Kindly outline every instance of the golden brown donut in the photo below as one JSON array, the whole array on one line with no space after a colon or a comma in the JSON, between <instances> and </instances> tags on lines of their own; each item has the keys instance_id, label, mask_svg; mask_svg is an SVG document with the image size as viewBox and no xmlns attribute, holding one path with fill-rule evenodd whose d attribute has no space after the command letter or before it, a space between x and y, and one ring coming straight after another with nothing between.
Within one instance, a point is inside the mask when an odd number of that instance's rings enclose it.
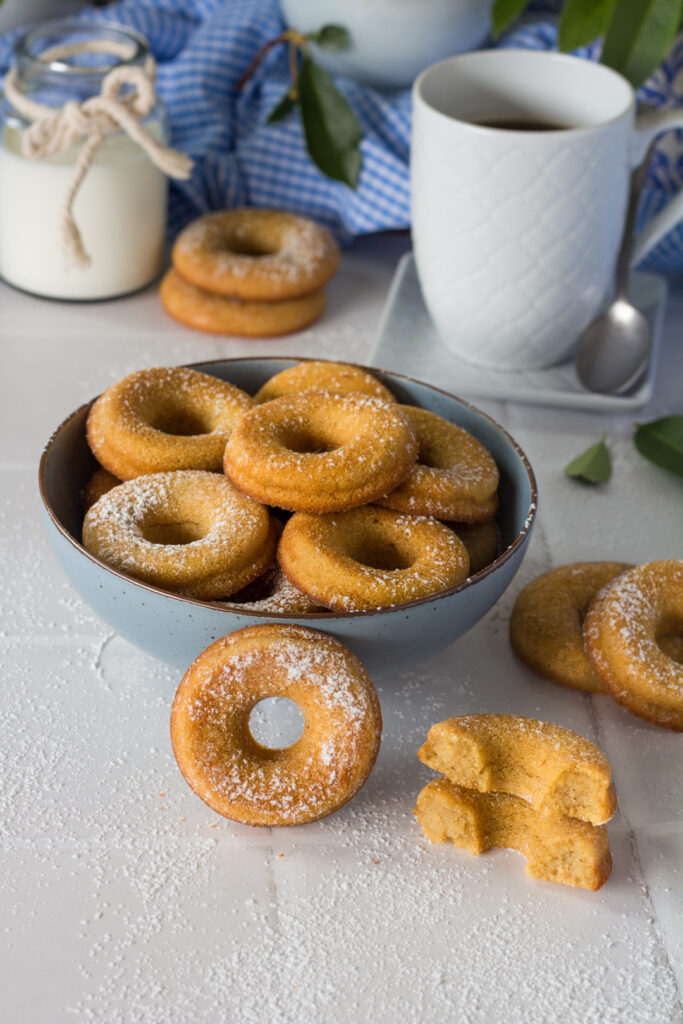
<instances>
[{"instance_id":1,"label":"golden brown donut","mask_svg":"<svg viewBox=\"0 0 683 1024\"><path fill-rule=\"evenodd\" d=\"M336 362L311 360L299 363L280 372L268 380L254 396L255 403L260 404L290 394L313 390L325 390L338 394L358 392L376 397L391 402L397 401L389 390L372 374L357 366Z\"/></svg>"},{"instance_id":2,"label":"golden brown donut","mask_svg":"<svg viewBox=\"0 0 683 1024\"><path fill-rule=\"evenodd\" d=\"M433 516L440 519L468 523L488 521L495 515L498 505L497 493L499 474L495 461L486 448L468 432L434 413L414 406L401 405L400 408L414 428L419 444L418 461L410 474L399 486L378 502L386 507L409 514Z\"/></svg>"},{"instance_id":3,"label":"golden brown donut","mask_svg":"<svg viewBox=\"0 0 683 1024\"><path fill-rule=\"evenodd\" d=\"M276 826L303 824L331 814L352 798L370 775L379 749L382 719L377 695L361 663L346 646L329 635L297 625L269 623L240 630L215 642L194 661L181 681L172 707L171 738L176 760L188 784L203 801L223 816L249 825ZM305 717L304 732L296 743L284 749L268 749L256 742L249 729L249 714L262 699L279 696L295 701Z\"/></svg>"},{"instance_id":4,"label":"golden brown donut","mask_svg":"<svg viewBox=\"0 0 683 1024\"><path fill-rule=\"evenodd\" d=\"M417 442L412 428L396 404L357 394L339 395L328 392L303 392L282 397L255 407L241 419L232 434L225 449L224 470L236 487L262 503L286 509L320 514L366 504L387 493L409 473L417 454Z\"/></svg>"},{"instance_id":5,"label":"golden brown donut","mask_svg":"<svg viewBox=\"0 0 683 1024\"><path fill-rule=\"evenodd\" d=\"M241 208L207 214L192 223L179 234L173 247L172 258L173 266L184 279L197 287L221 296L255 302L269 302L295 298L320 289L336 271L339 261L339 248L329 231L309 218L271 209Z\"/></svg>"},{"instance_id":6,"label":"golden brown donut","mask_svg":"<svg viewBox=\"0 0 683 1024\"><path fill-rule=\"evenodd\" d=\"M500 543L500 531L494 519L484 523L464 524L448 523L465 545L470 559L470 576L474 575L493 562L499 553Z\"/></svg>"},{"instance_id":7,"label":"golden brown donut","mask_svg":"<svg viewBox=\"0 0 683 1024\"><path fill-rule=\"evenodd\" d=\"M176 593L205 600L213 600L227 597L264 572L273 561L278 536L267 509L237 491L222 475L200 471L177 471L140 477L118 486L103 496L86 514L83 526L83 543L87 550L111 567L137 579Z\"/></svg>"},{"instance_id":8,"label":"golden brown donut","mask_svg":"<svg viewBox=\"0 0 683 1024\"><path fill-rule=\"evenodd\" d=\"M465 547L453 531L435 520L422 517L405 516L377 506L367 506L338 513L317 516L297 512L286 524L278 549L278 561L291 582L317 602L337 612L350 612L388 607L426 597L455 586L468 578L469 560Z\"/></svg>"},{"instance_id":9,"label":"golden brown donut","mask_svg":"<svg viewBox=\"0 0 683 1024\"><path fill-rule=\"evenodd\" d=\"M560 566L541 575L525 586L516 599L510 618L510 640L518 656L537 672L564 685L590 692L605 692L604 686L592 667L584 647L583 622L590 603L597 592L606 584L631 567L628 563L614 562L582 562Z\"/></svg>"},{"instance_id":10,"label":"golden brown donut","mask_svg":"<svg viewBox=\"0 0 683 1024\"><path fill-rule=\"evenodd\" d=\"M427 838L438 843L449 841L475 855L495 847L513 848L527 857L526 874L535 878L593 890L599 889L609 877L612 863L606 826L594 826L584 821L564 816L555 817L539 814L524 799L502 792L482 793L461 787L443 778L431 782L420 792L414 812Z\"/></svg>"},{"instance_id":11,"label":"golden brown donut","mask_svg":"<svg viewBox=\"0 0 683 1024\"><path fill-rule=\"evenodd\" d=\"M452 783L482 792L503 792L519 797L541 813L556 817L565 815L599 825L609 820L617 806L609 762L603 752L583 736L555 724L508 714L469 714L448 719L431 726L425 743L418 752L419 759L431 768L444 774Z\"/></svg>"},{"instance_id":12,"label":"golden brown donut","mask_svg":"<svg viewBox=\"0 0 683 1024\"><path fill-rule=\"evenodd\" d=\"M677 731L683 730L683 665L665 653L657 638L683 635L683 560L668 559L644 564L631 569L601 589L590 604L584 623L584 638L587 652L593 667L609 694L629 711L653 724Z\"/></svg>"},{"instance_id":13,"label":"golden brown donut","mask_svg":"<svg viewBox=\"0 0 683 1024\"><path fill-rule=\"evenodd\" d=\"M269 568L266 572L237 593L233 594L226 603L237 610L246 612L259 611L292 616L309 613L329 614L329 610L318 605L305 594L300 591L287 579L278 564Z\"/></svg>"},{"instance_id":14,"label":"golden brown donut","mask_svg":"<svg viewBox=\"0 0 683 1024\"><path fill-rule=\"evenodd\" d=\"M144 369L133 373L106 390L94 403L88 416L86 430L88 443L99 462L112 474L122 480L159 472L183 469L193 469L220 472L226 441L233 427L252 404L251 397L230 383L204 373L180 367Z\"/></svg>"},{"instance_id":15,"label":"golden brown donut","mask_svg":"<svg viewBox=\"0 0 683 1024\"><path fill-rule=\"evenodd\" d=\"M279 336L302 330L320 317L325 307L325 296L322 288L301 296L274 302L250 301L216 295L187 281L175 269L169 269L162 280L160 288L160 299L163 307L169 315L187 327L209 333L255 337Z\"/></svg>"},{"instance_id":16,"label":"golden brown donut","mask_svg":"<svg viewBox=\"0 0 683 1024\"><path fill-rule=\"evenodd\" d=\"M83 510L85 514L99 498L119 484L122 481L101 466L97 468L88 481L84 489L83 496Z\"/></svg>"}]
</instances>

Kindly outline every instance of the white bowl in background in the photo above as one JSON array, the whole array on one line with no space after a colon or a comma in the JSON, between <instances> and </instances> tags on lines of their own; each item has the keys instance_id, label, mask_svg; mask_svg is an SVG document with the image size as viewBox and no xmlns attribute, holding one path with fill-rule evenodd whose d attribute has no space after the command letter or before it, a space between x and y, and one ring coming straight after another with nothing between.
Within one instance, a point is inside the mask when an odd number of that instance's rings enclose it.
<instances>
[{"instance_id":1,"label":"white bowl in background","mask_svg":"<svg viewBox=\"0 0 683 1024\"><path fill-rule=\"evenodd\" d=\"M306 33L316 31L326 24L339 24L349 31L351 38L350 48L340 53L331 53L314 46L315 59L330 72L351 78L373 86L390 89L408 87L424 68L446 57L476 49L489 35L490 15L494 0L281 0L282 13L288 25Z\"/></svg>"}]
</instances>

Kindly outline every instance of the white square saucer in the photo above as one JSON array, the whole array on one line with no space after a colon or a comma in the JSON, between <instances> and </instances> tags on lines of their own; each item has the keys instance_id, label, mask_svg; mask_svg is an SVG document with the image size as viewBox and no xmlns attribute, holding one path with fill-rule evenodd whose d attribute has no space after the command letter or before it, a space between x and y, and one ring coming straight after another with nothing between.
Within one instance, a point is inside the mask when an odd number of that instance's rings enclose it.
<instances>
[{"instance_id":1,"label":"white square saucer","mask_svg":"<svg viewBox=\"0 0 683 1024\"><path fill-rule=\"evenodd\" d=\"M585 390L579 383L572 359L558 365L538 370L504 371L474 365L460 358L442 343L427 312L417 276L413 254L407 252L400 260L382 313L373 360L374 366L404 373L464 396L468 395L522 403L610 412L634 410L646 405L652 394L667 295L667 285L663 279L654 275L634 272L631 279L631 301L649 320L652 331L652 355L646 373L636 387L626 395L615 396L595 394Z\"/></svg>"}]
</instances>

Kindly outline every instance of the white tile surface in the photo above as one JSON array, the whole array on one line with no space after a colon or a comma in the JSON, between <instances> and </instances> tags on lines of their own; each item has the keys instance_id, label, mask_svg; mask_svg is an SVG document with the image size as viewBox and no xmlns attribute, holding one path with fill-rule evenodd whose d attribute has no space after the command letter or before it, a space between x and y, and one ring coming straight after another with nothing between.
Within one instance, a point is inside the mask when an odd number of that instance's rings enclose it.
<instances>
[{"instance_id":1,"label":"white tile surface","mask_svg":"<svg viewBox=\"0 0 683 1024\"><path fill-rule=\"evenodd\" d=\"M536 677L510 653L507 637L508 611L522 583L549 566L581 558L619 557L635 561L681 554L681 483L646 463L632 448L630 418L480 403L514 433L531 458L541 486L539 521L528 556L510 591L478 626L445 653L379 684L385 727L379 761L367 785L352 803L326 821L293 830L254 830L222 820L192 795L175 766L168 737L168 714L178 675L133 649L92 616L60 576L40 532L35 470L42 443L64 415L132 368L247 353L317 354L369 362L381 305L405 238L385 236L357 244L344 258L325 319L301 335L273 342L247 342L198 336L164 319L153 291L121 302L81 307L39 302L0 286L0 503L2 595L0 630L4 707L0 722L0 920L0 1020L5 1024L60 1024L74 1021L137 1024L401 1022L479 1024L665 1024L678 1019L681 953L681 738L632 718L604 698L592 699ZM613 764L621 810L609 825L615 866L608 884L596 894L530 881L518 854L499 851L478 858L424 841L411 813L417 792L429 774L414 755L430 724L450 714L476 710L517 712L560 722L603 744ZM683 297L674 291L666 327L656 397L640 418L681 411ZM565 462L607 429L616 468L609 486L592 491L562 477Z\"/></svg>"}]
</instances>

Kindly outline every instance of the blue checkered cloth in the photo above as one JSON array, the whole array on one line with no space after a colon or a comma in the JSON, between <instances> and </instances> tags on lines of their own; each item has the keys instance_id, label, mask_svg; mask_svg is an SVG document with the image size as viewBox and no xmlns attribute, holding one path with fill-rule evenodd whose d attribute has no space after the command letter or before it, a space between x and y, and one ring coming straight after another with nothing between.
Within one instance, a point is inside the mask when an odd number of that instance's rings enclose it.
<instances>
[{"instance_id":1,"label":"blue checkered cloth","mask_svg":"<svg viewBox=\"0 0 683 1024\"><path fill-rule=\"evenodd\" d=\"M115 22L134 28L148 39L158 63L157 89L169 110L173 145L194 157L195 167L190 181L171 184L169 231L173 237L189 220L211 209L243 204L283 208L309 215L330 227L341 241L379 230L405 228L410 224L409 181L410 91L383 92L340 78L336 83L358 115L363 131L361 176L356 191L325 178L309 160L298 115L267 127L264 121L290 84L284 46L272 50L241 93L234 86L259 47L283 30L278 0L122 0L107 7L81 13L82 19ZM660 146L652 165L642 205L641 221L663 206L671 192L683 187L683 143L679 132L675 141ZM548 49L556 46L556 0L536 0L531 13L500 45ZM683 44L678 44L667 62L640 93L642 101L666 106L683 104L681 85L676 88L676 76L683 66ZM648 269L683 271L683 229L675 229L646 261ZM15 32L0 37L0 73L9 67ZM579 52L595 59L594 47Z\"/></svg>"}]
</instances>

